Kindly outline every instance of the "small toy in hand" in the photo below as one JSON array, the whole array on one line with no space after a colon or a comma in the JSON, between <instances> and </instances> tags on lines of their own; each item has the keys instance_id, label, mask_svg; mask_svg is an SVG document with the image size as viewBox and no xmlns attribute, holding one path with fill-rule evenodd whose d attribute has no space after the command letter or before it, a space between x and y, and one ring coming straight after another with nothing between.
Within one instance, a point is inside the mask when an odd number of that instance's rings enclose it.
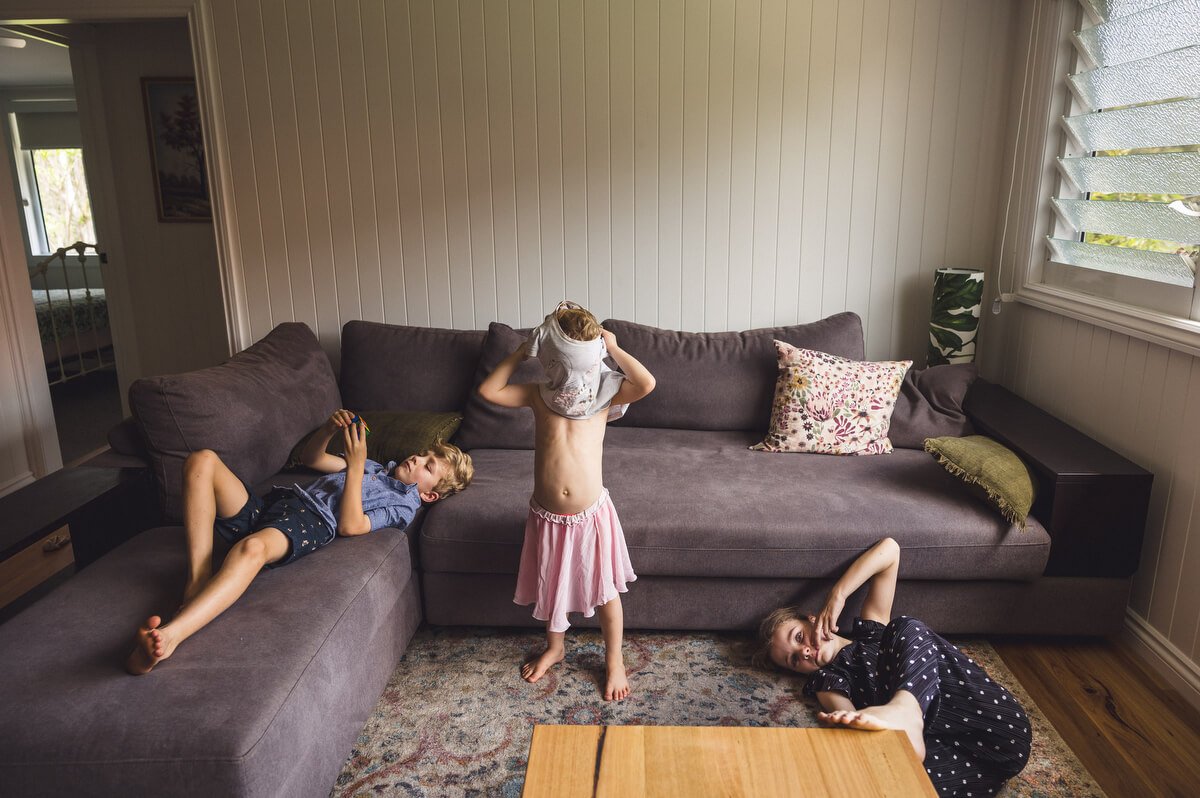
<instances>
[{"instance_id":1,"label":"small toy in hand","mask_svg":"<svg viewBox=\"0 0 1200 798\"><path fill-rule=\"evenodd\" d=\"M359 415L355 414L351 420L350 424L356 424L361 423L361 424L366 435L369 435L371 431L369 427L365 421Z\"/></svg>"}]
</instances>

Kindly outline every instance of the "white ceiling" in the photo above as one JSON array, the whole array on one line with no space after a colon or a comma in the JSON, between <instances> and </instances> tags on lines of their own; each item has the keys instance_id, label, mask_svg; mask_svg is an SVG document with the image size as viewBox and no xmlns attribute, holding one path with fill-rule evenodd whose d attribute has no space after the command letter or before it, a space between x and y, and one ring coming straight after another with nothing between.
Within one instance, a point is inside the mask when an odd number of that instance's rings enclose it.
<instances>
[{"instance_id":1,"label":"white ceiling","mask_svg":"<svg viewBox=\"0 0 1200 798\"><path fill-rule=\"evenodd\" d=\"M67 48L26 38L26 47L18 49L0 45L0 87L27 86L45 86L72 85L72 79ZM0 36L8 37L14 35L0 30Z\"/></svg>"}]
</instances>

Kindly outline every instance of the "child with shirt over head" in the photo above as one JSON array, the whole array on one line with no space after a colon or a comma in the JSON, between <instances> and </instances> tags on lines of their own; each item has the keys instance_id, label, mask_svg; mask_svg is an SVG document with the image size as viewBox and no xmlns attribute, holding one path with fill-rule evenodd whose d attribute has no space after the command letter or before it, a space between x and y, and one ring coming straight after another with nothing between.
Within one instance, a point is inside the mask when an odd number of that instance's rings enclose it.
<instances>
[{"instance_id":1,"label":"child with shirt over head","mask_svg":"<svg viewBox=\"0 0 1200 798\"><path fill-rule=\"evenodd\" d=\"M327 474L306 487L276 487L264 498L259 497L210 450L191 452L184 465L183 507L188 549L189 576L180 609L167 625L155 614L136 631L135 646L125 663L129 673L143 675L172 655L178 645L219 616L241 596L262 568L284 566L329 544L337 536L359 536L384 527L406 528L423 502L433 503L468 486L474 476L471 458L452 444L438 442L428 451L385 466L367 458L366 426L346 409L338 409L308 441L299 457L304 465ZM233 544L219 570L212 574L213 532ZM340 431L345 447L344 457L326 453L328 442Z\"/></svg>"},{"instance_id":2,"label":"child with shirt over head","mask_svg":"<svg viewBox=\"0 0 1200 798\"><path fill-rule=\"evenodd\" d=\"M793 606L776 609L760 625L760 649L754 658L757 665L771 664L809 676L803 694L817 699L823 710L817 717L827 725L863 730L897 729L905 733L940 796L992 796L1028 763L1032 739L1029 718L1013 694L990 677L983 667L920 621L907 616L891 617L901 551L894 539L885 537L857 558L830 590L824 608L814 617ZM869 584L860 614L843 636L837 623L846 599L865 583Z\"/></svg>"},{"instance_id":3,"label":"child with shirt over head","mask_svg":"<svg viewBox=\"0 0 1200 798\"><path fill-rule=\"evenodd\" d=\"M605 700L623 700L630 692L622 655L623 619L620 595L635 578L620 523L602 479L603 443L607 422L621 416L628 404L647 396L655 387L655 379L641 363L619 347L615 335L601 327L591 313L577 304L563 301L533 334L493 370L477 389L484 399L504 407L530 407L535 417L535 481L527 519L514 603L534 606L533 617L546 622L546 650L522 665L521 676L532 684L565 657L564 640L568 613L579 612L589 617L598 612L606 650L606 678L603 693ZM537 356L546 369L547 381L533 384L507 384L519 364L528 356ZM602 362L607 353L623 373L615 371Z\"/></svg>"}]
</instances>

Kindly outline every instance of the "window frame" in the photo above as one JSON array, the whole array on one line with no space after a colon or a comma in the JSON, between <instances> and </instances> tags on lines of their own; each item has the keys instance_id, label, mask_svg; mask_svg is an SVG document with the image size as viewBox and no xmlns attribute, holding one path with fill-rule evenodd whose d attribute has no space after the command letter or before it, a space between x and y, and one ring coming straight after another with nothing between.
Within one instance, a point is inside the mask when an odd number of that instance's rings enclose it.
<instances>
[{"instance_id":1,"label":"window frame","mask_svg":"<svg viewBox=\"0 0 1200 798\"><path fill-rule=\"evenodd\" d=\"M1083 59L1072 42L1072 33L1080 29L1086 17L1082 2L1073 1L1033 5L1029 24L1049 29L1051 35L1030 37L1034 51L1028 61L1031 89L1028 108L1034 110L1024 131L1025 139L1014 141L1014 167L1021 176L1024 197L1013 198L1018 208L1014 223L1018 244L1016 253L1013 297L1017 302L1053 312L1194 355L1200 355L1200 290L1166 286L1159 287L1147 280L1108 274L1103 281L1117 292L1138 295L1145 302L1155 301L1158 308L1121 301L1118 297L1090 294L1070 285L1083 280L1067 278L1064 286L1045 281L1048 270L1053 278L1067 268L1053 263L1046 236L1081 238L1060 219L1050 203L1053 196L1080 196L1057 167L1057 158L1076 148L1060 119L1078 111L1077 102L1065 77L1075 72ZM1170 305L1187 312L1187 316L1162 309ZM1065 186L1072 188L1070 193L1058 193ZM1035 17L1040 8L1043 19Z\"/></svg>"}]
</instances>

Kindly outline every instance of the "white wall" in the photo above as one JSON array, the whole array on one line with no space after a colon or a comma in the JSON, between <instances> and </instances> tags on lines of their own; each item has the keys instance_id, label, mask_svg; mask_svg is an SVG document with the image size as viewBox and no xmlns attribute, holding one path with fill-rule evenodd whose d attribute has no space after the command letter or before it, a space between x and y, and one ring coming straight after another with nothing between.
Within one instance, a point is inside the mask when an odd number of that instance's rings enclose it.
<instances>
[{"instance_id":1,"label":"white wall","mask_svg":"<svg viewBox=\"0 0 1200 798\"><path fill-rule=\"evenodd\" d=\"M585 303L597 313L671 328L721 330L812 320L848 308L864 316L870 357L924 356L933 269L942 266L987 265L994 246L1013 23L1009 4L977 0L636 2L493 1L423 2L268 0L258 3L211 2L221 126L231 178L232 246L242 277L248 339L257 339L282 320L304 320L334 352L341 324L353 318L476 329L493 320L532 324L563 296Z\"/></svg>"},{"instance_id":2,"label":"white wall","mask_svg":"<svg viewBox=\"0 0 1200 798\"><path fill-rule=\"evenodd\" d=\"M1162 654L1195 691L1200 685L1200 526L1200 414L1200 359L1185 354L1045 310L1019 305L1005 311L1003 354L997 377L1015 391L1154 473L1150 513L1129 608L1150 628L1144 632L1162 644Z\"/></svg>"}]
</instances>

